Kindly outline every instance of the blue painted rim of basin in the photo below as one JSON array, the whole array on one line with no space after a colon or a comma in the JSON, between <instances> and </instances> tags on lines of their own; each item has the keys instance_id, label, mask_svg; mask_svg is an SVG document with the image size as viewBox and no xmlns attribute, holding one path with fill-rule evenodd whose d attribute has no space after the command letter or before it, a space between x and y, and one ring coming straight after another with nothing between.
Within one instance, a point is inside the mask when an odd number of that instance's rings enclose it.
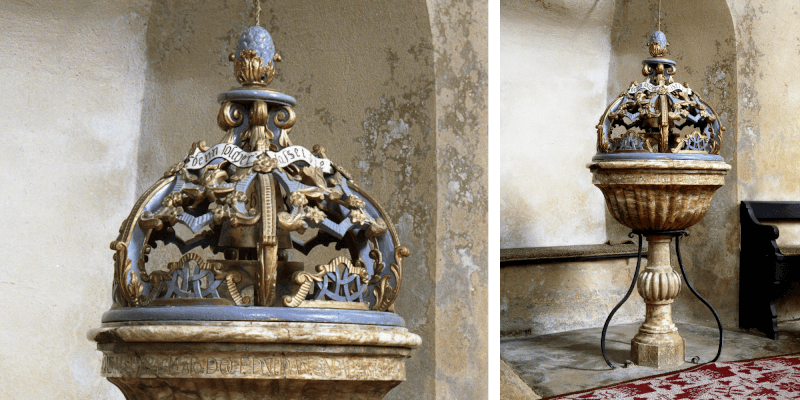
<instances>
[{"instance_id":1,"label":"blue painted rim of basin","mask_svg":"<svg viewBox=\"0 0 800 400\"><path fill-rule=\"evenodd\" d=\"M405 323L402 317L392 312L336 309L287 308L283 307L251 307L208 305L195 305L191 306L167 306L127 307L112 309L104 313L102 317L102 323L138 321L240 321L273 322L337 323L404 327Z\"/></svg>"},{"instance_id":2,"label":"blue painted rim of basin","mask_svg":"<svg viewBox=\"0 0 800 400\"><path fill-rule=\"evenodd\" d=\"M282 93L269 90L237 89L233 89L219 94L217 98L218 102L231 101L247 101L262 100L267 102L283 104L292 107L296 105L296 99L291 96Z\"/></svg>"},{"instance_id":3,"label":"blue painted rim of basin","mask_svg":"<svg viewBox=\"0 0 800 400\"><path fill-rule=\"evenodd\" d=\"M714 161L724 161L723 156L708 154L696 154L674 153L609 153L607 154L598 154L592 157L592 161L606 161L629 160L691 160Z\"/></svg>"}]
</instances>

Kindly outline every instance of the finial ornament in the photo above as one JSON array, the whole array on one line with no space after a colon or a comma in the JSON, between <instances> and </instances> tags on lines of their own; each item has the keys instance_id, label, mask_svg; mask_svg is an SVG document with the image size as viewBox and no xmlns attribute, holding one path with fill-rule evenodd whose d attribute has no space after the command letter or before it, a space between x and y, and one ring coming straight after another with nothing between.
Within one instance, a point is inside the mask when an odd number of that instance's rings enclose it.
<instances>
[{"instance_id":1,"label":"finial ornament","mask_svg":"<svg viewBox=\"0 0 800 400\"><path fill-rule=\"evenodd\" d=\"M649 52L652 57L663 57L666 55L669 44L667 41L664 33L660 31L656 31L651 35L651 40L649 46Z\"/></svg>"},{"instance_id":2,"label":"finial ornament","mask_svg":"<svg viewBox=\"0 0 800 400\"><path fill-rule=\"evenodd\" d=\"M234 62L234 76L241 85L246 85L266 86L273 80L275 73L275 69L274 62L281 62L281 57L275 52L275 48L271 37L265 29L259 26L253 26L243 33L238 42L236 52L229 56L229 60Z\"/></svg>"}]
</instances>

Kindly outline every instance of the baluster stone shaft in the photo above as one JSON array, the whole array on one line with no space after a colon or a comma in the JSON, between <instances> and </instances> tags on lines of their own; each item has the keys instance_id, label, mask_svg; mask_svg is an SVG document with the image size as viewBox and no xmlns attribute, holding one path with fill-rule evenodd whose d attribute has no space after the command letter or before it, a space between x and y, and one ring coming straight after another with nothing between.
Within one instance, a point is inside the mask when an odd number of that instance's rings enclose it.
<instances>
[{"instance_id":1,"label":"baluster stone shaft","mask_svg":"<svg viewBox=\"0 0 800 400\"><path fill-rule=\"evenodd\" d=\"M681 276L671 267L670 250L670 244L672 239L671 235L646 235L649 253L646 268L637 280L637 290L646 303L646 313L645 320L632 340L631 353L632 361L638 365L659 368L666 368L680 365L684 362L685 354L685 343L672 319L672 311L671 306L681 289Z\"/></svg>"}]
</instances>

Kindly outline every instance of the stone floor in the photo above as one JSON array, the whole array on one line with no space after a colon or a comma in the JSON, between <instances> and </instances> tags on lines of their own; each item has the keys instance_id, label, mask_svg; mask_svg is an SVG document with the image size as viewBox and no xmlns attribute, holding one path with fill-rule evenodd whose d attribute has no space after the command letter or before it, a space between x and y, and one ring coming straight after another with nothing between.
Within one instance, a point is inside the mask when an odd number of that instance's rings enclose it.
<instances>
[{"instance_id":1,"label":"stone floor","mask_svg":"<svg viewBox=\"0 0 800 400\"><path fill-rule=\"evenodd\" d=\"M501 339L501 357L536 394L545 397L568 393L688 368L694 365L688 362L674 369L658 369L636 366L612 370L605 364L600 347L601 328L588 329L544 335ZM776 341L768 339L757 331L749 332L725 329L725 340L720 361L742 360L783 354L800 353L800 322L780 323L780 339ZM686 356L687 362L697 355L706 362L715 356L718 344L718 329L688 324L677 324L680 332L686 343ZM630 341L637 331L639 323L609 327L606 342L607 355L614 364L621 364L629 359Z\"/></svg>"}]
</instances>

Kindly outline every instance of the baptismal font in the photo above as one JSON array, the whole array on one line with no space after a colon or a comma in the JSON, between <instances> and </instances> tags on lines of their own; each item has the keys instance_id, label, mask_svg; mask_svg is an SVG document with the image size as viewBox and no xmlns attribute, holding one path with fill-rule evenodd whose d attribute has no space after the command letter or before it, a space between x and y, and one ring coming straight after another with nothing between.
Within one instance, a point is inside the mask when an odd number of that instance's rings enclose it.
<instances>
[{"instance_id":1,"label":"baptismal font","mask_svg":"<svg viewBox=\"0 0 800 400\"><path fill-rule=\"evenodd\" d=\"M642 74L646 79L641 83L635 82L607 107L597 127L597 152L588 167L593 174L593 184L601 190L611 215L639 236L639 257L634 278L639 293L646 303L646 317L631 343L631 360L637 365L661 368L673 367L684 363L685 343L672 320L672 303L681 290L681 277L671 266L670 243L675 237L678 260L688 287L714 314L721 333L716 361L722 349L722 327L716 312L694 289L686 278L680 253L679 237L688 235L687 229L703 219L715 190L724 185L724 177L731 168L719 154L724 129L713 110L698 94L686 85L675 82L676 62L665 58L668 45L664 32L656 31L651 38L649 46L650 58L643 61ZM601 340L603 355L610 367L615 368L605 353L605 336L609 322L616 311L632 292L633 283L625 298L615 307L606 320ZM643 235L648 241L647 265L639 276Z\"/></svg>"}]
</instances>

